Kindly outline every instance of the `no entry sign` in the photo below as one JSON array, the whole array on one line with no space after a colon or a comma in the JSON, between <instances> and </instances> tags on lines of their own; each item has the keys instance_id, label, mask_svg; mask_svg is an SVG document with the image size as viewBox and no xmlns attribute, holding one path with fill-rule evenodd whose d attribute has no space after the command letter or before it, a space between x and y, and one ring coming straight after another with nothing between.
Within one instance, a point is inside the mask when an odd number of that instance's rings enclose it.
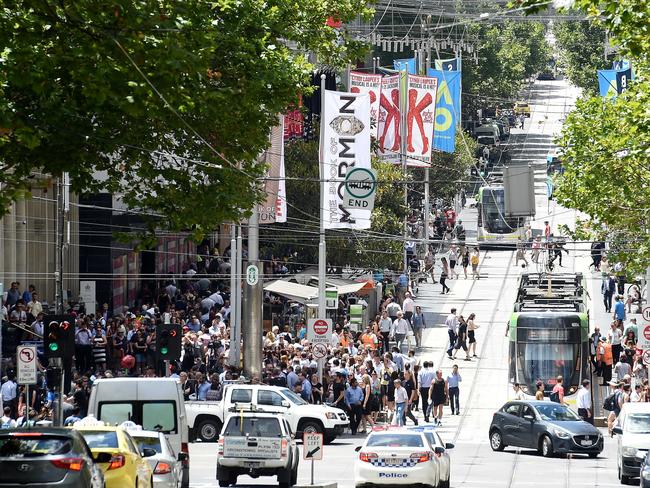
<instances>
[{"instance_id":1,"label":"no entry sign","mask_svg":"<svg viewBox=\"0 0 650 488\"><path fill-rule=\"evenodd\" d=\"M307 339L314 344L321 343L326 344L330 342L332 331L332 323L331 319L309 319L308 322L307 335Z\"/></svg>"}]
</instances>

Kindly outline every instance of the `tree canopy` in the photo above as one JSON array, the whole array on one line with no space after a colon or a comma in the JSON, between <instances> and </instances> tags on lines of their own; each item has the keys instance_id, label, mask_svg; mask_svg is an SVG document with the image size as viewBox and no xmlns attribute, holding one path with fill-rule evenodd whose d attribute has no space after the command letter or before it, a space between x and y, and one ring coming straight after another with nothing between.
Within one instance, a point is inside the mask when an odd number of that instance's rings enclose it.
<instances>
[{"instance_id":1,"label":"tree canopy","mask_svg":"<svg viewBox=\"0 0 650 488\"><path fill-rule=\"evenodd\" d=\"M29 176L35 173L58 175L69 171L74 192L106 191L121 195L127 206L165 216L157 224L176 230L193 228L199 234L215 228L220 222L240 218L261 196L255 181L265 170L256 158L268 144L267 133L280 114L302 93L308 92L313 67L303 53L315 53L320 61L339 68L360 55L363 46L347 38L345 31L325 25L329 15L347 21L369 13L363 0L303 0L294 3L281 0L130 0L114 3L79 0L72 2L4 0L0 14L0 182L0 211L6 211L11 201L28 189Z\"/></svg>"}]
</instances>

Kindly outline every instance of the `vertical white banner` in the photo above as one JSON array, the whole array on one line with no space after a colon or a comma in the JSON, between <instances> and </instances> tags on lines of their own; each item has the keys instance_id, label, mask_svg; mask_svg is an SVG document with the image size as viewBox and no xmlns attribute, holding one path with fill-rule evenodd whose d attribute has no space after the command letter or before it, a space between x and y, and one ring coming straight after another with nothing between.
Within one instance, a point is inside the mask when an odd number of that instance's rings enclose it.
<instances>
[{"instance_id":1,"label":"vertical white banner","mask_svg":"<svg viewBox=\"0 0 650 488\"><path fill-rule=\"evenodd\" d=\"M432 141L435 124L435 102L437 94L437 79L423 76L408 75L407 86L407 105L406 130L407 138L406 151L407 157L417 163L431 163Z\"/></svg>"},{"instance_id":2,"label":"vertical white banner","mask_svg":"<svg viewBox=\"0 0 650 488\"><path fill-rule=\"evenodd\" d=\"M270 147L264 152L263 157L268 167L265 184L265 190L267 195L265 202L258 205L259 219L260 224L269 224L286 222L286 198L284 160L284 116L278 117L278 125L272 128L269 137Z\"/></svg>"},{"instance_id":3,"label":"vertical white banner","mask_svg":"<svg viewBox=\"0 0 650 488\"><path fill-rule=\"evenodd\" d=\"M382 159L390 161L399 161L400 157L400 136L401 132L400 123L401 119L400 106L400 74L397 75L384 77L381 82L380 103L378 127L378 133L379 155Z\"/></svg>"},{"instance_id":4,"label":"vertical white banner","mask_svg":"<svg viewBox=\"0 0 650 488\"><path fill-rule=\"evenodd\" d=\"M322 109L321 132L321 152L324 164L324 174L320 176L326 180L325 191L321 196L321 204L324 209L324 229L348 228L357 229L370 229L371 212L367 210L343 208L344 184L347 171L354 167L371 168L370 151L370 98L368 94L339 92L326 90Z\"/></svg>"},{"instance_id":5,"label":"vertical white banner","mask_svg":"<svg viewBox=\"0 0 650 488\"><path fill-rule=\"evenodd\" d=\"M379 121L380 99L382 76L377 74L367 74L352 71L350 74L350 91L354 93L367 93L370 98L370 109L371 127L370 132L372 137L377 138Z\"/></svg>"}]
</instances>

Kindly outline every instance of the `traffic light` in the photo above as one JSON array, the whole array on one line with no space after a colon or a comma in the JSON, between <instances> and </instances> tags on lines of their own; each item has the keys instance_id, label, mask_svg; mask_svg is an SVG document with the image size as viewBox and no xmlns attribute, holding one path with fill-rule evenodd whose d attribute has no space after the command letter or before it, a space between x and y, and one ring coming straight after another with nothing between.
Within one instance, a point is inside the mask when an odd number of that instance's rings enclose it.
<instances>
[{"instance_id":1,"label":"traffic light","mask_svg":"<svg viewBox=\"0 0 650 488\"><path fill-rule=\"evenodd\" d=\"M181 351L181 337L182 339L181 326L178 324L160 324L157 329L156 340L156 349L159 359L164 360L176 360L180 359Z\"/></svg>"},{"instance_id":2,"label":"traffic light","mask_svg":"<svg viewBox=\"0 0 650 488\"><path fill-rule=\"evenodd\" d=\"M53 315L46 317L43 341L44 339L44 349L46 357L51 358L72 358L75 350L75 334L74 317L65 315Z\"/></svg>"}]
</instances>

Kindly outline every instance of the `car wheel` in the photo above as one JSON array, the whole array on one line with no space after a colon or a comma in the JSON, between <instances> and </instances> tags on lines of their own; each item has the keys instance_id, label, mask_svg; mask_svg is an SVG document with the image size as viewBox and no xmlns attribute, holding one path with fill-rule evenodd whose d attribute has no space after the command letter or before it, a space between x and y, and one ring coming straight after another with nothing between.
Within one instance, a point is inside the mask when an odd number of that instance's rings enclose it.
<instances>
[{"instance_id":1,"label":"car wheel","mask_svg":"<svg viewBox=\"0 0 650 488\"><path fill-rule=\"evenodd\" d=\"M506 447L504 443L503 444L503 439L501 433L497 430L493 430L490 435L490 445L493 451L502 451Z\"/></svg>"},{"instance_id":2,"label":"car wheel","mask_svg":"<svg viewBox=\"0 0 650 488\"><path fill-rule=\"evenodd\" d=\"M541 446L541 452L544 457L553 457L554 454L552 442L551 438L547 435L546 435L542 437Z\"/></svg>"},{"instance_id":3,"label":"car wheel","mask_svg":"<svg viewBox=\"0 0 650 488\"><path fill-rule=\"evenodd\" d=\"M328 445L332 443L336 438L336 436L334 435L325 435L324 438L324 444Z\"/></svg>"},{"instance_id":4,"label":"car wheel","mask_svg":"<svg viewBox=\"0 0 650 488\"><path fill-rule=\"evenodd\" d=\"M621 484L625 485L629 484L630 478L631 477L622 474L622 471L620 466L618 466L618 477L620 481Z\"/></svg>"},{"instance_id":5,"label":"car wheel","mask_svg":"<svg viewBox=\"0 0 650 488\"><path fill-rule=\"evenodd\" d=\"M220 429L218 423L212 420L207 419L201 422L198 427L198 437L204 442L215 442L218 438Z\"/></svg>"},{"instance_id":6,"label":"car wheel","mask_svg":"<svg viewBox=\"0 0 650 488\"><path fill-rule=\"evenodd\" d=\"M298 469L297 465L296 467L294 467L291 473L290 482L290 483L292 486L297 484Z\"/></svg>"},{"instance_id":7,"label":"car wheel","mask_svg":"<svg viewBox=\"0 0 650 488\"><path fill-rule=\"evenodd\" d=\"M300 429L302 433L323 433L323 429L321 425L317 422L313 421L306 421L301 425L301 429Z\"/></svg>"}]
</instances>

